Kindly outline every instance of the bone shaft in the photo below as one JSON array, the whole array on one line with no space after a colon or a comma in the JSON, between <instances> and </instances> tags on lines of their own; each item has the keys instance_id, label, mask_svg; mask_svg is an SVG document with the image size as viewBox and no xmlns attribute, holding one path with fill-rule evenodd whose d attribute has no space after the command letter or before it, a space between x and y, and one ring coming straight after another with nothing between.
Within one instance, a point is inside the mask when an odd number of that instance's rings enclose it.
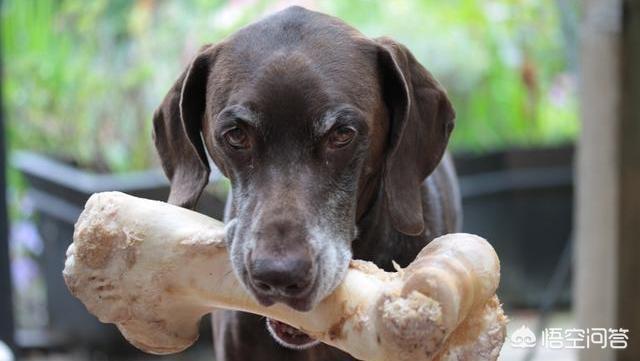
<instances>
[{"instance_id":1,"label":"bone shaft","mask_svg":"<svg viewBox=\"0 0 640 361\"><path fill-rule=\"evenodd\" d=\"M157 277L162 285L149 285L154 288L163 287L161 297L176 298L205 314L216 308L237 310L258 314L284 322L302 330L324 342L341 348L345 347L343 340L333 339L328 331L334 325L340 325L341 311L357 307L364 312L374 312L372 303L380 290L381 282L363 273L358 272L345 280L334 293L309 312L298 312L280 303L266 308L257 303L239 282L233 271L225 245L222 224L210 218L160 202L156 202L132 197L126 197L119 200L121 204L113 215L114 221L119 228L130 230L134 238L138 232L143 240L136 245L138 250L136 264L143 268L152 265L156 269L162 269L161 265L178 265L169 272L160 272ZM353 335L349 342L363 345L361 349L377 353L370 341L376 336L366 330ZM340 332L348 333L351 323L344 323ZM155 221L142 223L147 218ZM369 359L374 360L373 356L363 355ZM141 273L150 271L142 268Z\"/></svg>"}]
</instances>

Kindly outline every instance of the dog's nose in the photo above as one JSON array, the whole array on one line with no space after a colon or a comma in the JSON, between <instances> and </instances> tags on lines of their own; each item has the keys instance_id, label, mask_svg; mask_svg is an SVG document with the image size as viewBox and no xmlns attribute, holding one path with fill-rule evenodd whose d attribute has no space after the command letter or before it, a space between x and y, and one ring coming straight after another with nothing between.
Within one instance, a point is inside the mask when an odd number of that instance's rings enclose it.
<instances>
[{"instance_id":1,"label":"dog's nose","mask_svg":"<svg viewBox=\"0 0 640 361\"><path fill-rule=\"evenodd\" d=\"M275 256L262 256L252 261L249 270L249 275L256 292L263 296L271 298L290 298L299 297L309 290L313 279L312 264L313 263L310 257L286 256L279 257Z\"/></svg>"}]
</instances>

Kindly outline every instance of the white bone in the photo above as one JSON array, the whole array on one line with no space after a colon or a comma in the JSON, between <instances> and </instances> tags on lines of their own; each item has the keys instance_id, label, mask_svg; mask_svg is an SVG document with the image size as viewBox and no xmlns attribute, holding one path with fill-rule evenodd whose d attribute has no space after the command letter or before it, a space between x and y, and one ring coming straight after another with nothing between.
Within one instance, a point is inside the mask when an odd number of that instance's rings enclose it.
<instances>
[{"instance_id":1,"label":"white bone","mask_svg":"<svg viewBox=\"0 0 640 361\"><path fill-rule=\"evenodd\" d=\"M161 202L142 199L116 192L105 192L91 196L77 223L73 242L67 252L64 275L68 287L101 322L115 323L126 339L139 348L150 353L162 354L178 352L190 346L198 338L198 324L202 316L218 308L239 310L263 315L289 324L325 343L341 349L359 359L371 361L394 360L496 360L505 337L505 317L495 293L500 277L499 260L490 244L480 237L468 234L453 234L440 237L429 243L409 266L394 273L384 272L370 262L352 261L343 283L329 296L309 312L298 312L284 305L261 306L247 293L232 271L225 246L223 224L201 214Z\"/></svg>"}]
</instances>

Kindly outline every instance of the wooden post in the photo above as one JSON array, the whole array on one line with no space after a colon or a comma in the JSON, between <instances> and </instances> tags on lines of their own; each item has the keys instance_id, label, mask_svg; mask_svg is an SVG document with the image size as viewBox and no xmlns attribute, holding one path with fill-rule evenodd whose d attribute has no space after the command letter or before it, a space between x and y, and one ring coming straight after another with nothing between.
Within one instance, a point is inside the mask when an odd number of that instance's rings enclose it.
<instances>
[{"instance_id":1,"label":"wooden post","mask_svg":"<svg viewBox=\"0 0 640 361\"><path fill-rule=\"evenodd\" d=\"M618 248L617 325L631 331L629 347L617 353L617 361L640 361L640 1L625 0L623 4L621 60L621 116L618 134L619 172L619 193Z\"/></svg>"},{"instance_id":2,"label":"wooden post","mask_svg":"<svg viewBox=\"0 0 640 361\"><path fill-rule=\"evenodd\" d=\"M585 0L581 33L581 106L582 130L578 146L577 169L576 225L577 231L575 259L575 284L574 297L578 328L601 328L629 329L628 348L620 350L594 347L580 351L580 361L640 361L640 217L640 65L640 2L632 0Z\"/></svg>"},{"instance_id":3,"label":"wooden post","mask_svg":"<svg viewBox=\"0 0 640 361\"><path fill-rule=\"evenodd\" d=\"M574 300L578 329L617 327L617 271L618 187L618 153L617 140L618 134L620 86L619 82L620 12L621 4L619 0L585 0L581 27L580 82L581 112L582 126L578 146L576 170L576 244L574 256L575 277ZM615 352L609 348L604 349L591 347L580 351L579 356L580 361L615 361Z\"/></svg>"}]
</instances>

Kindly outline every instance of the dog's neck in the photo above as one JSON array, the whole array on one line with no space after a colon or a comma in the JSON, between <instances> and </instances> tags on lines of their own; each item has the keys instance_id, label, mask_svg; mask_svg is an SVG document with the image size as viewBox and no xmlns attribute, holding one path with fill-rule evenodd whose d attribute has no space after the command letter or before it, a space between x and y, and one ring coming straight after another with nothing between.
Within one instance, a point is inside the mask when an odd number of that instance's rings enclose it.
<instances>
[{"instance_id":1,"label":"dog's neck","mask_svg":"<svg viewBox=\"0 0 640 361\"><path fill-rule=\"evenodd\" d=\"M384 185L381 175L370 179L359 193L357 224L359 231L358 237L352 242L353 258L371 261L388 271L393 271L392 260L405 267L420 249L425 245L427 241L423 235L417 236L407 236L394 229L391 223L388 209L385 202Z\"/></svg>"}]
</instances>

